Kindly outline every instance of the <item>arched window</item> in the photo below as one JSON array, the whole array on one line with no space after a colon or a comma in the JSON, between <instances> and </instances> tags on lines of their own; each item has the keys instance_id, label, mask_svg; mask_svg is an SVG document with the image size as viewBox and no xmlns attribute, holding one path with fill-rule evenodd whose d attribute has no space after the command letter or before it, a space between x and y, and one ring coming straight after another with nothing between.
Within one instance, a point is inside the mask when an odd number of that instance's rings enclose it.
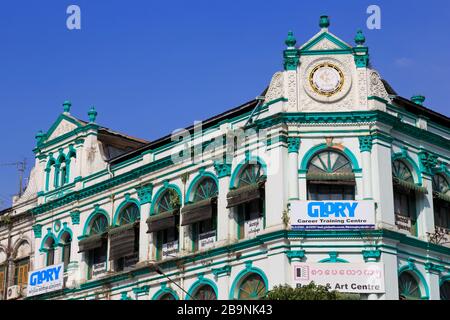
<instances>
[{"instance_id":1,"label":"arched window","mask_svg":"<svg viewBox=\"0 0 450 320\"><path fill-rule=\"evenodd\" d=\"M169 293L165 293L161 295L158 299L159 300L176 300L175 296L173 294Z\"/></svg>"},{"instance_id":2,"label":"arched window","mask_svg":"<svg viewBox=\"0 0 450 320\"><path fill-rule=\"evenodd\" d=\"M194 300L217 300L217 297L214 288L213 288L209 285L205 284L207 285L203 285L198 288L193 295Z\"/></svg>"},{"instance_id":3,"label":"arched window","mask_svg":"<svg viewBox=\"0 0 450 320\"><path fill-rule=\"evenodd\" d=\"M56 245L54 239L51 237L49 237L46 242L45 244L46 254L46 266L50 266L54 264L55 252L55 247Z\"/></svg>"},{"instance_id":4,"label":"arched window","mask_svg":"<svg viewBox=\"0 0 450 320\"><path fill-rule=\"evenodd\" d=\"M441 284L440 289L440 299L443 300L450 300L450 281L445 281Z\"/></svg>"},{"instance_id":5,"label":"arched window","mask_svg":"<svg viewBox=\"0 0 450 320\"><path fill-rule=\"evenodd\" d=\"M22 241L17 248L15 253L14 266L14 284L22 287L27 285L28 281L28 277L29 265L31 250L30 244L26 241Z\"/></svg>"},{"instance_id":6,"label":"arched window","mask_svg":"<svg viewBox=\"0 0 450 320\"><path fill-rule=\"evenodd\" d=\"M68 181L67 180L67 164L65 160L66 159L62 159L60 165L60 186L64 186Z\"/></svg>"},{"instance_id":7,"label":"arched window","mask_svg":"<svg viewBox=\"0 0 450 320\"><path fill-rule=\"evenodd\" d=\"M413 235L417 235L416 214L416 206L415 185L412 173L408 166L402 160L394 160L392 166L394 201L394 211L396 218L396 223L399 228L409 231Z\"/></svg>"},{"instance_id":8,"label":"arched window","mask_svg":"<svg viewBox=\"0 0 450 320\"><path fill-rule=\"evenodd\" d=\"M107 237L108 221L107 217L101 213L97 213L92 219L89 225L87 234L88 236L79 242L79 252L86 252L88 265L88 277L93 278L103 274L106 272L107 265L106 263L107 259L108 245Z\"/></svg>"},{"instance_id":9,"label":"arched window","mask_svg":"<svg viewBox=\"0 0 450 320\"><path fill-rule=\"evenodd\" d=\"M415 278L411 273L407 272L403 272L400 274L399 281L399 290L400 300L416 300L421 298L421 294L418 281Z\"/></svg>"},{"instance_id":10,"label":"arched window","mask_svg":"<svg viewBox=\"0 0 450 320\"><path fill-rule=\"evenodd\" d=\"M267 289L264 281L261 276L255 273L252 273L244 278L239 287L238 296L238 300L258 300L264 297L267 293Z\"/></svg>"},{"instance_id":11,"label":"arched window","mask_svg":"<svg viewBox=\"0 0 450 320\"><path fill-rule=\"evenodd\" d=\"M217 200L218 190L216 182L212 177L207 177L200 180L193 191L192 203L184 206L182 210L182 225L191 225L191 237L193 244L193 250L210 248L216 239L217 217Z\"/></svg>"},{"instance_id":12,"label":"arched window","mask_svg":"<svg viewBox=\"0 0 450 320\"><path fill-rule=\"evenodd\" d=\"M46 183L45 190L48 191L49 191L51 186L55 187L54 186L55 176L55 162L54 158L50 158L48 162L45 170L46 174Z\"/></svg>"},{"instance_id":13,"label":"arched window","mask_svg":"<svg viewBox=\"0 0 450 320\"><path fill-rule=\"evenodd\" d=\"M308 165L307 178L308 200L315 200L319 201L326 200L355 200L355 179L351 163L348 158L338 151L330 149L328 150L322 151L312 157Z\"/></svg>"},{"instance_id":14,"label":"arched window","mask_svg":"<svg viewBox=\"0 0 450 320\"><path fill-rule=\"evenodd\" d=\"M110 260L115 260L115 267L117 271L121 271L133 266L139 261L139 230L140 210L136 203L128 203L120 212L118 218L118 226L110 230Z\"/></svg>"},{"instance_id":15,"label":"arched window","mask_svg":"<svg viewBox=\"0 0 450 320\"><path fill-rule=\"evenodd\" d=\"M156 233L157 259L161 259L173 257L178 252L179 246L178 242L179 238L179 212L181 205L181 200L177 191L172 188L166 188L157 199L154 208L154 214L147 219L148 229L148 233Z\"/></svg>"},{"instance_id":16,"label":"arched window","mask_svg":"<svg viewBox=\"0 0 450 320\"><path fill-rule=\"evenodd\" d=\"M438 174L433 177L433 199L435 226L439 228L444 229L443 232L450 233L450 193L449 182L442 174Z\"/></svg>"},{"instance_id":17,"label":"arched window","mask_svg":"<svg viewBox=\"0 0 450 320\"><path fill-rule=\"evenodd\" d=\"M236 208L236 217L238 224L238 239L250 238L256 236L264 227L265 195L265 183L266 179L262 166L258 163L256 164L248 164L243 167L237 178L236 188L230 191L227 195L227 199L228 203L227 208Z\"/></svg>"},{"instance_id":18,"label":"arched window","mask_svg":"<svg viewBox=\"0 0 450 320\"><path fill-rule=\"evenodd\" d=\"M64 269L66 270L70 262L71 254L71 246L72 238L70 234L71 233L66 232L61 236L62 254L62 261L64 264Z\"/></svg>"}]
</instances>

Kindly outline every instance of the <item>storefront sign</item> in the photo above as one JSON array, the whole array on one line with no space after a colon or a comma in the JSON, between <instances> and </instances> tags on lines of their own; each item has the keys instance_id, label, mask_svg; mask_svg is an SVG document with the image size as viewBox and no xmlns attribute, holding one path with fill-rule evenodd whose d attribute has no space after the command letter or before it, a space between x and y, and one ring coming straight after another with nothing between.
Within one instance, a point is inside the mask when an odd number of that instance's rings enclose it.
<instances>
[{"instance_id":1,"label":"storefront sign","mask_svg":"<svg viewBox=\"0 0 450 320\"><path fill-rule=\"evenodd\" d=\"M293 230L337 230L360 229L375 229L375 213L373 201L292 201L290 204L291 224Z\"/></svg>"},{"instance_id":2,"label":"storefront sign","mask_svg":"<svg viewBox=\"0 0 450 320\"><path fill-rule=\"evenodd\" d=\"M248 220L250 221L245 221L244 228L245 237L248 238L250 238L256 236L263 228L263 219L261 218L256 218L258 219Z\"/></svg>"},{"instance_id":3,"label":"storefront sign","mask_svg":"<svg viewBox=\"0 0 450 320\"><path fill-rule=\"evenodd\" d=\"M178 251L178 240L166 243L165 242L162 246L162 254L163 258L169 258L174 256Z\"/></svg>"},{"instance_id":4,"label":"storefront sign","mask_svg":"<svg viewBox=\"0 0 450 320\"><path fill-rule=\"evenodd\" d=\"M336 290L341 292L354 293L385 293L384 282L384 269L382 263L365 263L361 264L351 263L293 263L293 275L294 283L298 286L306 285L312 282L318 285L326 286L331 290Z\"/></svg>"},{"instance_id":5,"label":"storefront sign","mask_svg":"<svg viewBox=\"0 0 450 320\"><path fill-rule=\"evenodd\" d=\"M404 230L405 230L412 233L412 222L410 218L397 214L395 214L395 223L399 229Z\"/></svg>"},{"instance_id":6,"label":"storefront sign","mask_svg":"<svg viewBox=\"0 0 450 320\"><path fill-rule=\"evenodd\" d=\"M57 265L53 265L48 267L30 272L28 277L27 294L28 297L42 294L62 289L64 281L64 266L62 263Z\"/></svg>"},{"instance_id":7,"label":"storefront sign","mask_svg":"<svg viewBox=\"0 0 450 320\"><path fill-rule=\"evenodd\" d=\"M217 231L213 230L199 235L199 247L200 249L204 249L211 248L213 245L216 239L216 232Z\"/></svg>"}]
</instances>

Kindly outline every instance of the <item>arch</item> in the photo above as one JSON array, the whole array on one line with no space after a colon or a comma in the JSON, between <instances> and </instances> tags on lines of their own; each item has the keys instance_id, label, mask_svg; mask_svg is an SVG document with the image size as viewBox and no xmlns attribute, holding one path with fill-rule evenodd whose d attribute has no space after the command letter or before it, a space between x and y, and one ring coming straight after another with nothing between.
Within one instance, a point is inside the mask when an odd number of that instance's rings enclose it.
<instances>
[{"instance_id":1,"label":"arch","mask_svg":"<svg viewBox=\"0 0 450 320\"><path fill-rule=\"evenodd\" d=\"M96 208L92 214L91 212L91 214L86 221L85 225L84 226L82 235L84 236L88 236L88 230L93 219L98 215L103 215L106 217L108 225L110 225L110 220L108 215L106 211L103 209Z\"/></svg>"},{"instance_id":2,"label":"arch","mask_svg":"<svg viewBox=\"0 0 450 320\"><path fill-rule=\"evenodd\" d=\"M66 223L65 224L64 222L63 227L59 233L57 239L57 243L60 244L61 242L62 236L66 233L68 233L73 240L73 234L72 230L68 227Z\"/></svg>"},{"instance_id":3,"label":"arch","mask_svg":"<svg viewBox=\"0 0 450 320\"><path fill-rule=\"evenodd\" d=\"M319 261L317 262L320 263L348 263L350 262L344 259L340 258L335 257L337 258L326 258Z\"/></svg>"},{"instance_id":4,"label":"arch","mask_svg":"<svg viewBox=\"0 0 450 320\"><path fill-rule=\"evenodd\" d=\"M69 160L69 162L71 158L76 158L76 151L73 147L72 144L69 148L69 150L66 156L66 160Z\"/></svg>"},{"instance_id":5,"label":"arch","mask_svg":"<svg viewBox=\"0 0 450 320\"><path fill-rule=\"evenodd\" d=\"M263 159L257 156L246 156L245 159L240 162L236 167L231 176L229 188L232 189L236 187L237 183L237 179L240 175L243 169L249 164L259 164L263 170L264 177L265 176L267 176L267 166Z\"/></svg>"},{"instance_id":6,"label":"arch","mask_svg":"<svg viewBox=\"0 0 450 320\"><path fill-rule=\"evenodd\" d=\"M434 175L432 180L433 190L435 192L439 192L444 194L449 193L450 195L450 187L449 189L450 184L449 179L442 173L438 173Z\"/></svg>"},{"instance_id":7,"label":"arch","mask_svg":"<svg viewBox=\"0 0 450 320\"><path fill-rule=\"evenodd\" d=\"M112 225L117 226L119 216L123 209L127 207L128 205L132 204L136 205L141 215L141 209L140 202L137 200L133 198L126 198L125 200L121 202L121 203L118 207L114 215Z\"/></svg>"},{"instance_id":8,"label":"arch","mask_svg":"<svg viewBox=\"0 0 450 320\"><path fill-rule=\"evenodd\" d=\"M450 274L449 274L440 278L439 285L440 292L440 296L441 300L450 300L450 295L448 296L444 296L444 298L443 299L442 287L447 283L449 286L450 284Z\"/></svg>"},{"instance_id":9,"label":"arch","mask_svg":"<svg viewBox=\"0 0 450 320\"><path fill-rule=\"evenodd\" d=\"M211 279L201 278L203 279L198 279L190 288L188 291L188 296L187 294L186 300L189 300L195 295L197 290L203 286L209 286L213 289L216 296L216 299L218 299L218 290L216 285L214 281L210 280Z\"/></svg>"},{"instance_id":10,"label":"arch","mask_svg":"<svg viewBox=\"0 0 450 320\"><path fill-rule=\"evenodd\" d=\"M164 287L159 290L153 295L152 300L159 300L159 298L166 294L170 294L176 299L174 300L179 300L179 297L175 290L172 289L167 287Z\"/></svg>"},{"instance_id":11,"label":"arch","mask_svg":"<svg viewBox=\"0 0 450 320\"><path fill-rule=\"evenodd\" d=\"M213 173L204 171L197 175L190 184L188 188L186 193L185 204L192 200L192 199L194 195L194 191L195 189L202 180L206 178L210 178L214 180L216 184L216 185L218 189L219 183L217 176Z\"/></svg>"},{"instance_id":12,"label":"arch","mask_svg":"<svg viewBox=\"0 0 450 320\"><path fill-rule=\"evenodd\" d=\"M326 150L332 150L343 153L348 159L351 163L353 172L361 172L362 169L360 167L356 157L352 151L346 147L334 145L327 145L326 143L322 143L311 148L307 151L302 160L300 166L300 172L305 174L308 170L308 165L314 156L319 153Z\"/></svg>"},{"instance_id":13,"label":"arch","mask_svg":"<svg viewBox=\"0 0 450 320\"><path fill-rule=\"evenodd\" d=\"M399 160L403 161L409 168L413 176L414 180L414 182L421 186L422 184L422 177L420 173L420 170L418 166L414 160L412 159L410 155L404 152L399 152L401 153L397 153L393 154L392 158L392 162Z\"/></svg>"},{"instance_id":14,"label":"arch","mask_svg":"<svg viewBox=\"0 0 450 320\"><path fill-rule=\"evenodd\" d=\"M229 299L234 300L238 298L236 296L238 287L241 285L242 281L252 274L256 274L260 276L263 280L267 291L269 288L268 283L268 279L264 272L260 269L256 267L247 266L245 269L238 273L238 274L233 282L229 295Z\"/></svg>"},{"instance_id":15,"label":"arch","mask_svg":"<svg viewBox=\"0 0 450 320\"><path fill-rule=\"evenodd\" d=\"M2 245L0 245L0 265L1 265L7 261L7 255L6 251L7 252L6 248Z\"/></svg>"},{"instance_id":16,"label":"arch","mask_svg":"<svg viewBox=\"0 0 450 320\"><path fill-rule=\"evenodd\" d=\"M13 246L13 257L14 259L19 258L24 258L28 257L33 254L33 252L31 244L32 243L30 239L28 237L24 236L21 237L21 238L17 240ZM19 252L21 248L24 244L25 244L29 247L24 249L28 249L26 254L22 255L23 256L18 257Z\"/></svg>"},{"instance_id":17,"label":"arch","mask_svg":"<svg viewBox=\"0 0 450 320\"><path fill-rule=\"evenodd\" d=\"M44 237L41 242L41 245L39 251L42 252L47 252L48 250L48 248L46 248L46 244L50 238L53 241L54 245L54 247L56 247L58 243L57 237L52 233L54 232L48 232Z\"/></svg>"},{"instance_id":18,"label":"arch","mask_svg":"<svg viewBox=\"0 0 450 320\"><path fill-rule=\"evenodd\" d=\"M403 272L408 272L414 277L417 282L419 286L420 291L421 299L426 300L430 299L429 298L429 288L425 278L413 263L407 263L409 264L403 266L398 269L398 280Z\"/></svg>"},{"instance_id":19,"label":"arch","mask_svg":"<svg viewBox=\"0 0 450 320\"><path fill-rule=\"evenodd\" d=\"M167 184L159 189L154 196L152 202L150 211L150 215L154 215L155 213L155 206L158 201L165 191L169 189L174 189L177 193L179 197L180 201L180 205L183 203L182 193L180 189L177 185L173 184Z\"/></svg>"}]
</instances>

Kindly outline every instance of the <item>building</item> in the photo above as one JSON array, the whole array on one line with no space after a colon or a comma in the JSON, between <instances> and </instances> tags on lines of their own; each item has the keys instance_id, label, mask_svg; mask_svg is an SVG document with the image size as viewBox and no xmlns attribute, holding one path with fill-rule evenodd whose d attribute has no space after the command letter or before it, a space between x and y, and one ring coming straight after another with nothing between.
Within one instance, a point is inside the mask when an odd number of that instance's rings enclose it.
<instances>
[{"instance_id":1,"label":"building","mask_svg":"<svg viewBox=\"0 0 450 320\"><path fill-rule=\"evenodd\" d=\"M358 30L353 47L332 34L328 17L322 15L318 33L299 48L291 31L285 41L284 70L274 74L269 85L258 98L171 136L148 142L107 129L96 123L97 112L92 108L87 122L70 115L71 103L65 101L63 112L48 131L37 133L36 160L25 194L14 199L12 208L1 213L0 238L0 281L3 298L50 299L251 299L260 297L279 284L301 285L315 277L331 281L333 289L356 292L364 299L450 299L450 190L450 119L425 107L423 95L407 99L398 95L371 65L364 35ZM62 264L64 287L27 296L27 272Z\"/></svg>"}]
</instances>

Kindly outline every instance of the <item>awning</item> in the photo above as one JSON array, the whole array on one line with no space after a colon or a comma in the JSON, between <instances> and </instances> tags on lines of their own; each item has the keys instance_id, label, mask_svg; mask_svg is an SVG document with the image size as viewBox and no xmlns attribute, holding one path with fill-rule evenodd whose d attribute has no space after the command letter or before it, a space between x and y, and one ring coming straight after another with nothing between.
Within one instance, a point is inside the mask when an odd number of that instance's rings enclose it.
<instances>
[{"instance_id":1,"label":"awning","mask_svg":"<svg viewBox=\"0 0 450 320\"><path fill-rule=\"evenodd\" d=\"M147 233L150 233L170 228L176 226L176 217L178 213L178 210L174 210L172 211L160 213L156 215L150 216L146 221L148 225L148 229Z\"/></svg>"},{"instance_id":2,"label":"awning","mask_svg":"<svg viewBox=\"0 0 450 320\"><path fill-rule=\"evenodd\" d=\"M131 255L135 253L135 236L137 223L130 223L125 225L114 228L109 231L110 241L110 251L109 260L115 260L127 256Z\"/></svg>"},{"instance_id":3,"label":"awning","mask_svg":"<svg viewBox=\"0 0 450 320\"><path fill-rule=\"evenodd\" d=\"M214 207L217 203L217 197L206 199L192 204L186 205L181 209L182 218L181 223L182 226L187 225L209 219L213 218L212 217Z\"/></svg>"},{"instance_id":4,"label":"awning","mask_svg":"<svg viewBox=\"0 0 450 320\"><path fill-rule=\"evenodd\" d=\"M238 206L238 205L249 202L253 200L262 198L264 195L263 183L256 183L242 187L229 191L227 195L227 208Z\"/></svg>"},{"instance_id":5,"label":"awning","mask_svg":"<svg viewBox=\"0 0 450 320\"><path fill-rule=\"evenodd\" d=\"M102 243L104 239L106 239L107 234L105 231L105 233L93 235L83 239L79 241L79 252L83 252L98 248L102 246Z\"/></svg>"},{"instance_id":6,"label":"awning","mask_svg":"<svg viewBox=\"0 0 450 320\"><path fill-rule=\"evenodd\" d=\"M307 172L306 177L309 183L317 183L326 184L324 183L333 184L345 184L354 185L355 183L355 177L354 173L308 173Z\"/></svg>"},{"instance_id":7,"label":"awning","mask_svg":"<svg viewBox=\"0 0 450 320\"><path fill-rule=\"evenodd\" d=\"M433 192L433 197L437 199L439 199L446 202L450 202L450 195L438 192Z\"/></svg>"},{"instance_id":8,"label":"awning","mask_svg":"<svg viewBox=\"0 0 450 320\"><path fill-rule=\"evenodd\" d=\"M403 180L396 178L393 179L394 185L395 185L406 191L413 191L425 194L429 193L428 192L427 188L420 186L414 183Z\"/></svg>"}]
</instances>

